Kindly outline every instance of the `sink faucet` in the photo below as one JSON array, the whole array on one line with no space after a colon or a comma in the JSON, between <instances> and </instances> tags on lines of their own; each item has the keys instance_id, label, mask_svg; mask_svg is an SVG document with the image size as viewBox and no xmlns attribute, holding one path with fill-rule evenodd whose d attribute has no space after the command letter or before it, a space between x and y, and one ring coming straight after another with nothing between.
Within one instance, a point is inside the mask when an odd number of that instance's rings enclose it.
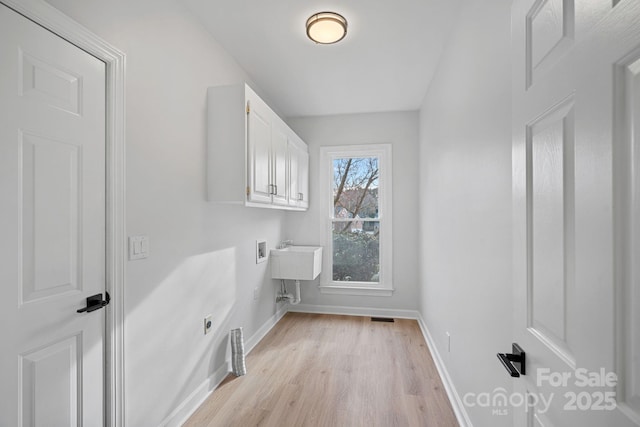
<instances>
[{"instance_id":1,"label":"sink faucet","mask_svg":"<svg viewBox=\"0 0 640 427\"><path fill-rule=\"evenodd\" d=\"M284 240L283 242L282 240L278 246L278 249L283 249L288 247L289 246L293 245L293 241L291 240Z\"/></svg>"}]
</instances>

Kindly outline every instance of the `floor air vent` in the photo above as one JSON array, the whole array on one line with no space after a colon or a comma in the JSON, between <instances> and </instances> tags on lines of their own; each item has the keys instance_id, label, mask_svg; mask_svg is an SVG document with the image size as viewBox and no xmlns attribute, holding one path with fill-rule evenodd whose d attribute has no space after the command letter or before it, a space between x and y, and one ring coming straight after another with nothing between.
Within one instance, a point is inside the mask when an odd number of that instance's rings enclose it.
<instances>
[{"instance_id":1,"label":"floor air vent","mask_svg":"<svg viewBox=\"0 0 640 427\"><path fill-rule=\"evenodd\" d=\"M394 320L393 318L375 317L371 317L371 321L376 322L390 322L390 323L394 322Z\"/></svg>"}]
</instances>

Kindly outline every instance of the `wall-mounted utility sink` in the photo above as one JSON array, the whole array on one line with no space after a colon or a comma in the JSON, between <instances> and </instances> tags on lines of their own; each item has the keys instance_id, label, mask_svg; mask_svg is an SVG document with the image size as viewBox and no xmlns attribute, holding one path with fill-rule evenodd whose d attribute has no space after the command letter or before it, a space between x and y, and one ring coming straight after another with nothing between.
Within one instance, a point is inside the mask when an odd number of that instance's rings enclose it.
<instances>
[{"instance_id":1,"label":"wall-mounted utility sink","mask_svg":"<svg viewBox=\"0 0 640 427\"><path fill-rule=\"evenodd\" d=\"M277 279L302 280L313 280L320 274L322 266L322 247L318 246L289 246L282 249L272 249L270 252L271 258L271 270L272 278Z\"/></svg>"}]
</instances>

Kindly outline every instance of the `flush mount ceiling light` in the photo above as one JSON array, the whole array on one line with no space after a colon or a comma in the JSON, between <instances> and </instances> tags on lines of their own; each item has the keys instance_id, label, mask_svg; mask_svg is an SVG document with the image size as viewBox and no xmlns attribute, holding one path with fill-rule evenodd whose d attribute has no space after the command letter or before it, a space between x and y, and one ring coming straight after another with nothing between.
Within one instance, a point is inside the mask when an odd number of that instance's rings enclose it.
<instances>
[{"instance_id":1,"label":"flush mount ceiling light","mask_svg":"<svg viewBox=\"0 0 640 427\"><path fill-rule=\"evenodd\" d=\"M347 21L342 15L332 12L321 12L313 15L306 21L306 32L308 37L313 41L320 44L332 44L341 40L346 36L347 30Z\"/></svg>"}]
</instances>

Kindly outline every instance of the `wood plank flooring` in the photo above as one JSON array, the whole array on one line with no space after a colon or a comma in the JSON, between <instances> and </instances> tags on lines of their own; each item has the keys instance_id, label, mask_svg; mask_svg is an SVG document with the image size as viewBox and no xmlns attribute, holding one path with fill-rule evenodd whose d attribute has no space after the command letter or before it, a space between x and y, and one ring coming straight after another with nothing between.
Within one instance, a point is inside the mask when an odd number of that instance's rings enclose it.
<instances>
[{"instance_id":1,"label":"wood plank flooring","mask_svg":"<svg viewBox=\"0 0 640 427\"><path fill-rule=\"evenodd\" d=\"M396 319L394 323L373 322L367 317L287 313L246 358L247 374L239 378L230 374L186 423L186 427L259 426L287 427L292 426L352 427L429 426L439 427L458 426L450 403L416 320Z\"/></svg>"}]
</instances>

